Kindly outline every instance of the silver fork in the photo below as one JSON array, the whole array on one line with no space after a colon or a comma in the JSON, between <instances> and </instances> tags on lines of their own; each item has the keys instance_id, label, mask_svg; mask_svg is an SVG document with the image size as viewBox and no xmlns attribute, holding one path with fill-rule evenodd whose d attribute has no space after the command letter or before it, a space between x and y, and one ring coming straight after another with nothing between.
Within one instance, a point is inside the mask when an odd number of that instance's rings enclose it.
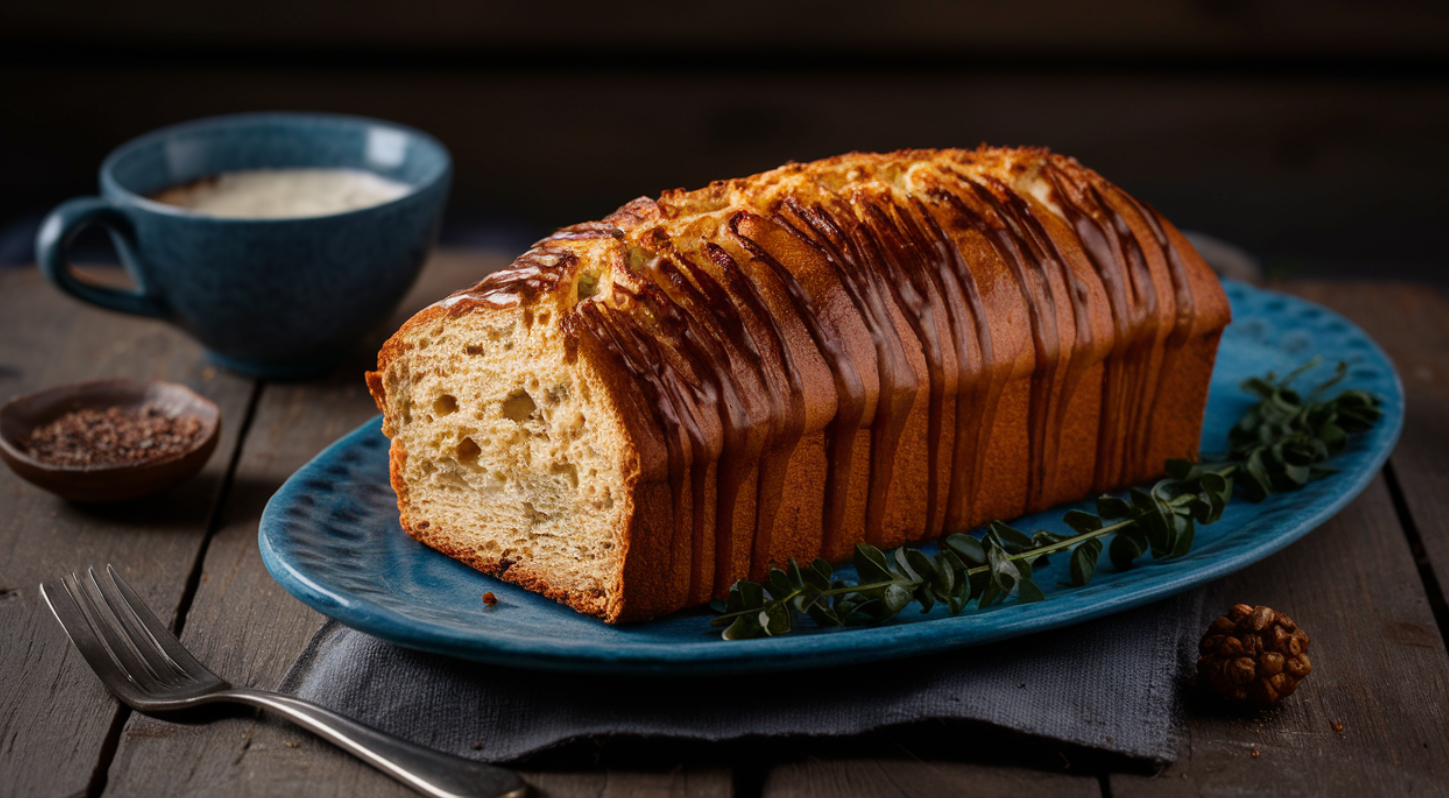
<instances>
[{"instance_id":1,"label":"silver fork","mask_svg":"<svg viewBox=\"0 0 1449 798\"><path fill-rule=\"evenodd\" d=\"M74 645L110 691L131 708L147 713L180 710L215 702L238 702L276 712L355 755L390 776L424 794L441 798L522 798L528 788L515 773L505 769L457 757L407 742L308 702L271 692L233 687L199 663L145 605L109 564L102 575L89 568L87 581L73 574L60 581L40 585L43 597Z\"/></svg>"}]
</instances>

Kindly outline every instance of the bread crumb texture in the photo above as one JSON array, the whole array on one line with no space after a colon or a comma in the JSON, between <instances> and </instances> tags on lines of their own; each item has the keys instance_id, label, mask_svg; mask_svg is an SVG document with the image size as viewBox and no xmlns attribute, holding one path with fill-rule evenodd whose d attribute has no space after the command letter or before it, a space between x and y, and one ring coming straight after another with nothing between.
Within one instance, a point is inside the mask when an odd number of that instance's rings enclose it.
<instances>
[{"instance_id":1,"label":"bread crumb texture","mask_svg":"<svg viewBox=\"0 0 1449 798\"><path fill-rule=\"evenodd\" d=\"M597 378L586 366L565 364L560 332L545 313L476 313L436 317L411 330L400 355L382 373L388 430L396 449L407 453L392 477L409 500L402 504L405 527L422 541L483 570L501 574L520 566L516 579L553 595L571 594L586 597L592 611L601 611L604 583L619 570L619 543L612 531L627 491L616 454L626 447L614 418L593 408L587 397L598 391Z\"/></svg>"}]
</instances>

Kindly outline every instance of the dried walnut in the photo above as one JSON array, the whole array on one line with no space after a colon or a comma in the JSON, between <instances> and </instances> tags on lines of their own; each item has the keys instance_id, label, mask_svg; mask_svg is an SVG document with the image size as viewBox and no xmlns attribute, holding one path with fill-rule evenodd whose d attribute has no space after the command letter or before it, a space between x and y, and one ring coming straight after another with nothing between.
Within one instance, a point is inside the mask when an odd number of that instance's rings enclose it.
<instances>
[{"instance_id":1,"label":"dried walnut","mask_svg":"<svg viewBox=\"0 0 1449 798\"><path fill-rule=\"evenodd\" d=\"M1265 606L1252 607L1240 603L1214 621L1200 643L1198 666L1199 677L1226 698L1232 701L1267 708L1291 694L1312 669L1306 651L1310 642L1308 635L1288 617Z\"/></svg>"}]
</instances>

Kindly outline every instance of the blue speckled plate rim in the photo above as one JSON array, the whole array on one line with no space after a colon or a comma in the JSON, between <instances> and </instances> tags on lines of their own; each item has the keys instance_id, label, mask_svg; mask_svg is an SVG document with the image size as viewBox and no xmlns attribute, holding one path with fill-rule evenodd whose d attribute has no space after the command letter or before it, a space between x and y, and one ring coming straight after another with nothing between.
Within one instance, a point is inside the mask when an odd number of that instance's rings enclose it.
<instances>
[{"instance_id":1,"label":"blue speckled plate rim","mask_svg":"<svg viewBox=\"0 0 1449 798\"><path fill-rule=\"evenodd\" d=\"M1218 579L1279 551L1329 519L1366 488L1382 468L1399 437L1404 421L1403 386L1390 358L1366 333L1341 315L1308 300L1224 280L1229 291L1270 295L1289 307L1312 308L1341 323L1367 343L1370 356L1386 366L1392 379L1393 393L1384 397L1382 422L1353 448L1364 451L1352 468L1330 477L1344 482L1331 502L1297 508L1276 526L1281 534L1265 536L1214 561L1189 559L1151 563L1151 576L1127 585L1103 589L1094 585L1072 591L1070 598L1095 600L1059 600L996 608L984 616L967 613L916 622L703 646L633 641L605 646L595 641L564 642L493 634L483 625L465 635L448 627L427 625L374 602L333 589L314 580L273 545L272 537L283 530L281 512L306 492L304 475L321 468L368 437L380 434L380 417L372 419L327 448L296 472L267 503L259 528L259 547L263 562L276 581L304 604L347 625L405 647L501 665L554 671L683 674L764 672L877 661L973 646L1020 635L1053 629L1137 607ZM425 555L445 556L424 548Z\"/></svg>"}]
</instances>

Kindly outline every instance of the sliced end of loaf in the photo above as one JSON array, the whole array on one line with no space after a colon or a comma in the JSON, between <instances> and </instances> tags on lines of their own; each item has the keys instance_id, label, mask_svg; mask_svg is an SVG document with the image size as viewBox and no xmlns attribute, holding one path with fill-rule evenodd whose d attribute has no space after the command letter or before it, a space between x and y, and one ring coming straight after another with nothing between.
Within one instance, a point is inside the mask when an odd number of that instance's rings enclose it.
<instances>
[{"instance_id":1,"label":"sliced end of loaf","mask_svg":"<svg viewBox=\"0 0 1449 798\"><path fill-rule=\"evenodd\" d=\"M385 433L392 438L392 483L398 494L402 526L417 540L475 567L607 620L615 620L621 611L620 576L626 543L622 532L633 512L628 442L601 375L582 359L568 357L563 336L549 306L492 308L471 303L448 308L445 301L414 318L388 344L368 382L385 418Z\"/></svg>"}]
</instances>

